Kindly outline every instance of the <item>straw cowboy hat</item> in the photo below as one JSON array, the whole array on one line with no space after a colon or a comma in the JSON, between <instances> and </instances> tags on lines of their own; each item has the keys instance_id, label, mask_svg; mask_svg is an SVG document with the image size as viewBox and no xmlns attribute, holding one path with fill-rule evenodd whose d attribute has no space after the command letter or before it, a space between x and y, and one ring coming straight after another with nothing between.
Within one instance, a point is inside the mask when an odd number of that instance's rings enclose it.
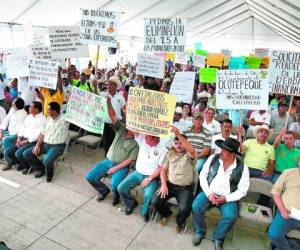
<instances>
[{"instance_id":1,"label":"straw cowboy hat","mask_svg":"<svg viewBox=\"0 0 300 250\"><path fill-rule=\"evenodd\" d=\"M254 128L253 133L256 138L257 136L257 134L259 130L264 129L268 131L269 133L270 130L268 126L269 125L264 124L262 125L258 125Z\"/></svg>"},{"instance_id":2,"label":"straw cowboy hat","mask_svg":"<svg viewBox=\"0 0 300 250\"><path fill-rule=\"evenodd\" d=\"M111 82L115 83L117 88L115 89L119 90L120 89L122 85L120 81L117 77L112 76L112 77L109 78L109 82Z\"/></svg>"}]
</instances>

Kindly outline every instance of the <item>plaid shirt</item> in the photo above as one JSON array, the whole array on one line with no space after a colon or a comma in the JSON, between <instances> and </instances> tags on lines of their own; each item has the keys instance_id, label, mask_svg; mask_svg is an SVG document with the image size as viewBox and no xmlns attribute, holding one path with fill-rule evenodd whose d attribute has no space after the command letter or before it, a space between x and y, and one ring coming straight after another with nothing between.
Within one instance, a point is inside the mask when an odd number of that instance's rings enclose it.
<instances>
[{"instance_id":1,"label":"plaid shirt","mask_svg":"<svg viewBox=\"0 0 300 250\"><path fill-rule=\"evenodd\" d=\"M65 121L65 117L64 116L60 114L55 120L51 117L49 116L47 119L46 124L43 131L44 139L44 143L51 144L60 144L65 143L68 135L69 123Z\"/></svg>"}]
</instances>

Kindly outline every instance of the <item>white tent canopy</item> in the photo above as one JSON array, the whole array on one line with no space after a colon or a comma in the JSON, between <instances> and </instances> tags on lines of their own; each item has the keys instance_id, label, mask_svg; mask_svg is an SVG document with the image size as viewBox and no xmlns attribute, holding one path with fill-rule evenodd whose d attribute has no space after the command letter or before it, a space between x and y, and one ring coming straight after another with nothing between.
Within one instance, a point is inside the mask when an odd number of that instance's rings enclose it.
<instances>
[{"instance_id":1,"label":"white tent canopy","mask_svg":"<svg viewBox=\"0 0 300 250\"><path fill-rule=\"evenodd\" d=\"M17 24L30 24L36 26L75 25L79 23L81 15L80 8L102 9L122 12L120 32L120 39L135 43L142 43L144 31L144 18L151 17L180 17L188 19L188 44L192 45L196 41L201 42L204 48L210 51L217 51L221 48L235 49L239 51L248 51L258 47L264 47L300 51L300 0L294 0L184 0L149 0L145 1L135 0L63 0L18 0L12 1L0 0L1 15L0 19L1 24L0 29L18 31L22 30L22 26ZM17 36L16 42L17 46L20 38Z\"/></svg>"}]
</instances>

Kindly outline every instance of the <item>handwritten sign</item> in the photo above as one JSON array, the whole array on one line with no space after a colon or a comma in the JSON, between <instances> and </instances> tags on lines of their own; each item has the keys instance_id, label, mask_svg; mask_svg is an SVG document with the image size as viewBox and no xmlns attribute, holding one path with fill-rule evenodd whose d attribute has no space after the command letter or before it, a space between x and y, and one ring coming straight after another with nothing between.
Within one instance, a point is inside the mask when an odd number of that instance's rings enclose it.
<instances>
[{"instance_id":1,"label":"handwritten sign","mask_svg":"<svg viewBox=\"0 0 300 250\"><path fill-rule=\"evenodd\" d=\"M48 88L51 89L56 89L57 83L57 79L58 69L59 63L54 61L49 61L37 59L31 59L30 62L29 81L29 85Z\"/></svg>"},{"instance_id":2,"label":"handwritten sign","mask_svg":"<svg viewBox=\"0 0 300 250\"><path fill-rule=\"evenodd\" d=\"M222 67L224 55L222 54L213 53L209 53L206 58L206 64L210 66L221 67Z\"/></svg>"},{"instance_id":3,"label":"handwritten sign","mask_svg":"<svg viewBox=\"0 0 300 250\"><path fill-rule=\"evenodd\" d=\"M269 67L269 75L270 91L274 93L280 94L300 96L300 52L282 51L275 50L271 52L271 59Z\"/></svg>"},{"instance_id":4,"label":"handwritten sign","mask_svg":"<svg viewBox=\"0 0 300 250\"><path fill-rule=\"evenodd\" d=\"M30 48L32 53L32 58L37 59L41 59L50 60L52 59L51 55L51 51L50 51L49 47L45 46L33 46Z\"/></svg>"},{"instance_id":5,"label":"handwritten sign","mask_svg":"<svg viewBox=\"0 0 300 250\"><path fill-rule=\"evenodd\" d=\"M164 76L164 58L160 57L161 56L150 55L139 53L137 57L137 63L136 74L141 75L162 79Z\"/></svg>"},{"instance_id":6,"label":"handwritten sign","mask_svg":"<svg viewBox=\"0 0 300 250\"><path fill-rule=\"evenodd\" d=\"M146 18L144 25L144 51L155 51L178 52L184 52L185 48L186 38L186 23L187 23L186 19L176 18Z\"/></svg>"},{"instance_id":7,"label":"handwritten sign","mask_svg":"<svg viewBox=\"0 0 300 250\"><path fill-rule=\"evenodd\" d=\"M197 67L204 68L206 64L206 57L201 55L194 55L194 60L193 65Z\"/></svg>"},{"instance_id":8,"label":"handwritten sign","mask_svg":"<svg viewBox=\"0 0 300 250\"><path fill-rule=\"evenodd\" d=\"M195 83L195 72L176 72L175 76L172 83L170 90L170 94L176 96L176 102L179 102L192 103L194 87Z\"/></svg>"},{"instance_id":9,"label":"handwritten sign","mask_svg":"<svg viewBox=\"0 0 300 250\"><path fill-rule=\"evenodd\" d=\"M85 91L73 86L67 105L66 114L66 120L90 132L98 134L102 134L104 127L105 116L107 112L107 106L105 98L90 92Z\"/></svg>"},{"instance_id":10,"label":"handwritten sign","mask_svg":"<svg viewBox=\"0 0 300 250\"><path fill-rule=\"evenodd\" d=\"M180 52L176 53L175 63L182 64L186 64L187 59L186 61L185 57L185 53L183 52Z\"/></svg>"},{"instance_id":11,"label":"handwritten sign","mask_svg":"<svg viewBox=\"0 0 300 250\"><path fill-rule=\"evenodd\" d=\"M258 57L264 58L269 57L270 51L270 49L268 48L255 48L255 55Z\"/></svg>"},{"instance_id":12,"label":"handwritten sign","mask_svg":"<svg viewBox=\"0 0 300 250\"><path fill-rule=\"evenodd\" d=\"M229 68L232 69L246 69L247 67L247 65L245 63L245 58L243 57L231 57L230 59Z\"/></svg>"},{"instance_id":13,"label":"handwritten sign","mask_svg":"<svg viewBox=\"0 0 300 250\"><path fill-rule=\"evenodd\" d=\"M215 83L216 81L216 75L217 69L215 68L201 68L199 72L200 76L200 82L203 83Z\"/></svg>"},{"instance_id":14,"label":"handwritten sign","mask_svg":"<svg viewBox=\"0 0 300 250\"><path fill-rule=\"evenodd\" d=\"M12 78L25 77L29 75L29 65L30 51L25 48L11 48L13 49L9 49L5 50L5 64L8 78Z\"/></svg>"},{"instance_id":15,"label":"handwritten sign","mask_svg":"<svg viewBox=\"0 0 300 250\"><path fill-rule=\"evenodd\" d=\"M246 63L249 69L259 69L262 62L262 58L258 57L256 57L250 56L252 57L247 57L246 59Z\"/></svg>"},{"instance_id":16,"label":"handwritten sign","mask_svg":"<svg viewBox=\"0 0 300 250\"><path fill-rule=\"evenodd\" d=\"M58 59L59 58L72 58L89 57L88 46L81 44L79 40L80 36L80 26L50 26L49 29L49 34L50 46L52 58Z\"/></svg>"},{"instance_id":17,"label":"handwritten sign","mask_svg":"<svg viewBox=\"0 0 300 250\"><path fill-rule=\"evenodd\" d=\"M267 71L260 69L258 70L218 70L217 74L216 93L216 105L217 109L240 109L263 110L268 110L268 102L269 92L267 76Z\"/></svg>"},{"instance_id":18,"label":"handwritten sign","mask_svg":"<svg viewBox=\"0 0 300 250\"><path fill-rule=\"evenodd\" d=\"M167 138L170 136L170 125L172 125L173 116L175 111L176 100L175 96L160 92L149 90L137 88L130 88L129 93L126 111L126 127L131 130L141 133Z\"/></svg>"},{"instance_id":19,"label":"handwritten sign","mask_svg":"<svg viewBox=\"0 0 300 250\"><path fill-rule=\"evenodd\" d=\"M80 41L85 44L95 44L99 45L100 44L111 47L117 47L117 37L120 24L120 12L116 12L99 10L95 10L83 9L82 12L82 16L80 24Z\"/></svg>"},{"instance_id":20,"label":"handwritten sign","mask_svg":"<svg viewBox=\"0 0 300 250\"><path fill-rule=\"evenodd\" d=\"M225 57L226 56L230 57L232 53L232 50L226 49L221 49L221 55L222 53Z\"/></svg>"}]
</instances>

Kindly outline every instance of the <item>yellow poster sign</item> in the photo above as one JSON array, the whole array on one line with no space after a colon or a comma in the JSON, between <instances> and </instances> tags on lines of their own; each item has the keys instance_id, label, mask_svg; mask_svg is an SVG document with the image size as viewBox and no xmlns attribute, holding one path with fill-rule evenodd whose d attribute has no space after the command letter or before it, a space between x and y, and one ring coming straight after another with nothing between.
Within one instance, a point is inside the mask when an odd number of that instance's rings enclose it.
<instances>
[{"instance_id":1,"label":"yellow poster sign","mask_svg":"<svg viewBox=\"0 0 300 250\"><path fill-rule=\"evenodd\" d=\"M223 54L212 53L208 53L207 57L206 58L206 64L210 66L221 67L222 67L224 56Z\"/></svg>"},{"instance_id":2,"label":"yellow poster sign","mask_svg":"<svg viewBox=\"0 0 300 250\"><path fill-rule=\"evenodd\" d=\"M176 97L168 94L156 91L149 90L138 88L130 88L129 93L126 111L126 128L136 132L166 138L170 136L170 126L172 125L173 117L175 111L176 101Z\"/></svg>"}]
</instances>

